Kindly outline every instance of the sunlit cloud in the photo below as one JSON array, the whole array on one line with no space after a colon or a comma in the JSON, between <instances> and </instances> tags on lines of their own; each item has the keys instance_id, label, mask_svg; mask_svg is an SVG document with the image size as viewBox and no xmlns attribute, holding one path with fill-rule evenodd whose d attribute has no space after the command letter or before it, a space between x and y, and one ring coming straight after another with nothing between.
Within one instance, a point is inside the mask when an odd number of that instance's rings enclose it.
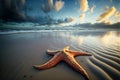
<instances>
[{"instance_id":1,"label":"sunlit cloud","mask_svg":"<svg viewBox=\"0 0 120 80\"><path fill-rule=\"evenodd\" d=\"M58 24L62 26L67 26L74 25L76 23L76 19L77 18L73 17L68 18L71 20L68 22Z\"/></svg>"},{"instance_id":2,"label":"sunlit cloud","mask_svg":"<svg viewBox=\"0 0 120 80\"><path fill-rule=\"evenodd\" d=\"M48 4L51 9L53 6L53 0L48 0Z\"/></svg>"},{"instance_id":3,"label":"sunlit cloud","mask_svg":"<svg viewBox=\"0 0 120 80\"><path fill-rule=\"evenodd\" d=\"M116 9L115 7L112 7L110 10L100 15L98 19L96 20L99 21L103 21L108 19L115 13Z\"/></svg>"},{"instance_id":4,"label":"sunlit cloud","mask_svg":"<svg viewBox=\"0 0 120 80\"><path fill-rule=\"evenodd\" d=\"M108 32L102 36L101 35L100 39L102 42L103 43L108 46L112 45L119 46L120 46L120 33L114 32L115 31L110 31Z\"/></svg>"},{"instance_id":5,"label":"sunlit cloud","mask_svg":"<svg viewBox=\"0 0 120 80\"><path fill-rule=\"evenodd\" d=\"M84 13L79 16L79 17L81 21L83 21L85 17L85 13Z\"/></svg>"},{"instance_id":6,"label":"sunlit cloud","mask_svg":"<svg viewBox=\"0 0 120 80\"><path fill-rule=\"evenodd\" d=\"M84 12L86 12L89 8L88 1L86 0L79 0L80 2L80 10Z\"/></svg>"},{"instance_id":7,"label":"sunlit cloud","mask_svg":"<svg viewBox=\"0 0 120 80\"><path fill-rule=\"evenodd\" d=\"M46 13L48 13L48 12L52 11L53 7L53 0L48 0L48 2L42 5L41 9Z\"/></svg>"},{"instance_id":8,"label":"sunlit cloud","mask_svg":"<svg viewBox=\"0 0 120 80\"><path fill-rule=\"evenodd\" d=\"M60 0L61 1L56 1L55 5L55 9L56 11L60 11L64 6L64 2Z\"/></svg>"},{"instance_id":9,"label":"sunlit cloud","mask_svg":"<svg viewBox=\"0 0 120 80\"><path fill-rule=\"evenodd\" d=\"M120 12L118 10L115 14L116 17L120 17Z\"/></svg>"},{"instance_id":10,"label":"sunlit cloud","mask_svg":"<svg viewBox=\"0 0 120 80\"><path fill-rule=\"evenodd\" d=\"M118 22L120 22L120 18L118 18Z\"/></svg>"},{"instance_id":11,"label":"sunlit cloud","mask_svg":"<svg viewBox=\"0 0 120 80\"><path fill-rule=\"evenodd\" d=\"M96 8L96 5L93 5L90 10L91 13L93 13L95 8Z\"/></svg>"},{"instance_id":12,"label":"sunlit cloud","mask_svg":"<svg viewBox=\"0 0 120 80\"><path fill-rule=\"evenodd\" d=\"M112 20L106 20L101 23L104 23L109 25L113 24L113 21Z\"/></svg>"},{"instance_id":13,"label":"sunlit cloud","mask_svg":"<svg viewBox=\"0 0 120 80\"><path fill-rule=\"evenodd\" d=\"M120 22L120 18L119 17L118 22Z\"/></svg>"}]
</instances>

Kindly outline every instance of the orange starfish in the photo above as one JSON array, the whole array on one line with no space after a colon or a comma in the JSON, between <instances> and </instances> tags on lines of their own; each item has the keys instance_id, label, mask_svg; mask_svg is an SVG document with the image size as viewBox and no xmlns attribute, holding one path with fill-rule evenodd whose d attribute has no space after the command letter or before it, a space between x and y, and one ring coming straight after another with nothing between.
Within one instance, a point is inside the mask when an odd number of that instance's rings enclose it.
<instances>
[{"instance_id":1,"label":"orange starfish","mask_svg":"<svg viewBox=\"0 0 120 80\"><path fill-rule=\"evenodd\" d=\"M41 70L48 69L54 66L60 62L60 61L64 61L77 71L81 73L87 80L89 80L89 77L87 73L84 69L85 68L81 68L83 67L79 64L78 63L75 59L74 57L76 56L80 56L78 55L83 56L91 56L91 54L79 51L75 51L69 50L69 46L66 47L62 49L64 50L58 51L47 50L47 53L51 55L54 55L54 57L46 63L42 65L34 65L34 68Z\"/></svg>"}]
</instances>

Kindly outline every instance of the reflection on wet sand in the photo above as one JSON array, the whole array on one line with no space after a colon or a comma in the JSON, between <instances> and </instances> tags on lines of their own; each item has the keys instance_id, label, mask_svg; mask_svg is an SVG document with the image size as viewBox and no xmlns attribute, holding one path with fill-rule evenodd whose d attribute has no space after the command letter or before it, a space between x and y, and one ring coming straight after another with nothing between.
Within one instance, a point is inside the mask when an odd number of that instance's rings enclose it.
<instances>
[{"instance_id":1,"label":"reflection on wet sand","mask_svg":"<svg viewBox=\"0 0 120 80\"><path fill-rule=\"evenodd\" d=\"M73 43L81 45L83 43L84 39L83 37L79 35L75 35L71 33L66 33L68 34L64 33L60 33L60 36L64 39L69 39L66 41L71 41L71 43ZM66 42L65 41L65 43L66 43Z\"/></svg>"},{"instance_id":2,"label":"reflection on wet sand","mask_svg":"<svg viewBox=\"0 0 120 80\"><path fill-rule=\"evenodd\" d=\"M108 33L107 31L105 35L104 33L104 35L100 37L101 42L107 46L113 46L111 45L120 46L120 33L114 32L116 31L109 31Z\"/></svg>"}]
</instances>

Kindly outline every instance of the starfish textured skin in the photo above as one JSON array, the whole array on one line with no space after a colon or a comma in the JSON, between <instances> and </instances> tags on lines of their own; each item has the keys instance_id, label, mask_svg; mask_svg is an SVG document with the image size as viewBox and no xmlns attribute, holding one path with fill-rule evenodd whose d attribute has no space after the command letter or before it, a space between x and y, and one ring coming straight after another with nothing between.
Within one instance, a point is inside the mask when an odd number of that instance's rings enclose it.
<instances>
[{"instance_id":1,"label":"starfish textured skin","mask_svg":"<svg viewBox=\"0 0 120 80\"><path fill-rule=\"evenodd\" d=\"M83 67L79 64L78 63L75 59L74 57L77 56L91 56L91 54L85 52L79 51L77 51L69 50L69 46L66 47L62 49L64 50L58 51L47 50L47 52L46 53L50 55L54 55L54 57L44 64L42 65L34 65L34 68L41 70L49 69L49 68L53 67L59 63L60 61L64 61L65 62L69 65L74 69L82 74L86 79L87 80L89 80L89 77L87 73Z\"/></svg>"}]
</instances>

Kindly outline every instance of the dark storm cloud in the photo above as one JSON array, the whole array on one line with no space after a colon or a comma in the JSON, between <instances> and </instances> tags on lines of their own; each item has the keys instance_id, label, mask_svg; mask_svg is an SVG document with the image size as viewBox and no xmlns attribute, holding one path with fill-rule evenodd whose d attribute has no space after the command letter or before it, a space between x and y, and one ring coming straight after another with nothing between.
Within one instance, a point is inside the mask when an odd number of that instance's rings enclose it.
<instances>
[{"instance_id":1,"label":"dark storm cloud","mask_svg":"<svg viewBox=\"0 0 120 80\"><path fill-rule=\"evenodd\" d=\"M25 2L25 0L20 0L21 2L22 7L26 6L25 5L26 0Z\"/></svg>"},{"instance_id":2,"label":"dark storm cloud","mask_svg":"<svg viewBox=\"0 0 120 80\"><path fill-rule=\"evenodd\" d=\"M1 18L7 20L7 19L14 20L25 20L25 16L26 17L23 11L23 9L25 5L25 0L4 0L0 1L2 2L2 7L1 5L2 9L3 7L2 14Z\"/></svg>"}]
</instances>

